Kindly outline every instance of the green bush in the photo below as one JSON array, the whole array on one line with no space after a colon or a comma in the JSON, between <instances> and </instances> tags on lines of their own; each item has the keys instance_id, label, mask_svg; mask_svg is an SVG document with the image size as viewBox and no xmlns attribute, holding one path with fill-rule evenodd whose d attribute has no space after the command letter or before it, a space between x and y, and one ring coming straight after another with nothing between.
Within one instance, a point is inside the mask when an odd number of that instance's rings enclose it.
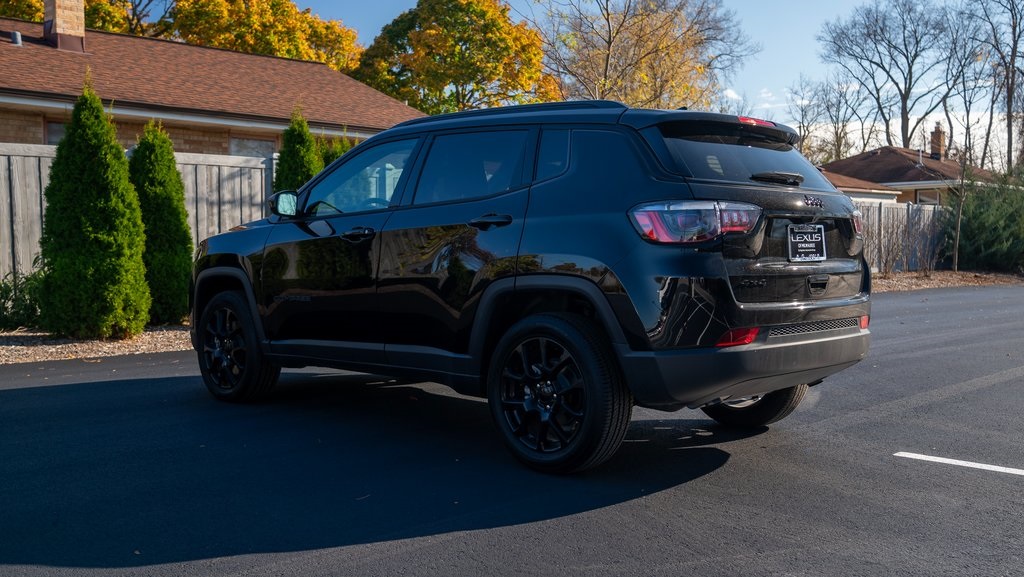
<instances>
[{"instance_id":1,"label":"green bush","mask_svg":"<svg viewBox=\"0 0 1024 577\"><path fill-rule=\"evenodd\" d=\"M184 188L180 174L176 166L172 142L160 125L150 121L146 126L133 151L129 163L129 177L138 195L145 232L145 245L144 262L146 269L146 279L152 299L149 315L151 323L179 323L188 312L188 291L191 272L191 255L193 246L185 203Z\"/></svg>"},{"instance_id":2,"label":"green bush","mask_svg":"<svg viewBox=\"0 0 1024 577\"><path fill-rule=\"evenodd\" d=\"M7 274L0 282L0 329L6 330L37 326L39 321L39 295L42 275L42 271L36 270L26 276L15 272Z\"/></svg>"},{"instance_id":3,"label":"green bush","mask_svg":"<svg viewBox=\"0 0 1024 577\"><path fill-rule=\"evenodd\" d=\"M995 186L971 187L964 201L959 249L959 268L966 270L1001 271L1016 273L1024 272L1024 191L1008 181ZM945 224L950 245L948 250L951 254L955 228L958 198L951 194L951 200Z\"/></svg>"},{"instance_id":4,"label":"green bush","mask_svg":"<svg viewBox=\"0 0 1024 577\"><path fill-rule=\"evenodd\" d=\"M274 191L291 190L296 190L322 170L324 166L323 160L315 139L311 134L307 122L297 109L292 114L291 121L283 136L283 143L276 169L276 173L274 177Z\"/></svg>"},{"instance_id":5,"label":"green bush","mask_svg":"<svg viewBox=\"0 0 1024 577\"><path fill-rule=\"evenodd\" d=\"M128 161L99 98L87 84L76 103L65 136L58 145L45 192L46 208L41 243L43 274L39 303L41 328L57 334L83 338L125 338L141 333L147 321L150 302L143 260L145 241L138 197L128 177Z\"/></svg>"},{"instance_id":6,"label":"green bush","mask_svg":"<svg viewBox=\"0 0 1024 577\"><path fill-rule=\"evenodd\" d=\"M328 165L341 156L353 147L352 142L346 137L334 138L318 137L317 143L324 166Z\"/></svg>"}]
</instances>

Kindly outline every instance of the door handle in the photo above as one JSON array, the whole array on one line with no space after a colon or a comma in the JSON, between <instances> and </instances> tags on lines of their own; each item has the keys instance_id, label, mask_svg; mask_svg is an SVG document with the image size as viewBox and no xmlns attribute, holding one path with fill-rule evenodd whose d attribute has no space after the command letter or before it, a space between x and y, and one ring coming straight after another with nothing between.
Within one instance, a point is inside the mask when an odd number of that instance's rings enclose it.
<instances>
[{"instance_id":1,"label":"door handle","mask_svg":"<svg viewBox=\"0 0 1024 577\"><path fill-rule=\"evenodd\" d=\"M376 233L374 229L367 227L356 227L348 231L341 233L340 236L346 240L354 242L360 242L372 238Z\"/></svg>"},{"instance_id":2,"label":"door handle","mask_svg":"<svg viewBox=\"0 0 1024 577\"><path fill-rule=\"evenodd\" d=\"M499 215L497 214L487 214L471 220L468 225L486 231L493 227L499 227L508 225L513 222L513 216L506 214Z\"/></svg>"}]
</instances>

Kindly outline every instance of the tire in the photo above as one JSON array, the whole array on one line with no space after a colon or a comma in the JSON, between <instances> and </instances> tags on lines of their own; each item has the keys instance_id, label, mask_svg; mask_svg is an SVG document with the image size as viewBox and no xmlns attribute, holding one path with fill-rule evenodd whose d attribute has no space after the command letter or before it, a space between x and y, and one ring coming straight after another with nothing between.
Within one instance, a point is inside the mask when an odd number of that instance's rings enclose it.
<instances>
[{"instance_id":1,"label":"tire","mask_svg":"<svg viewBox=\"0 0 1024 577\"><path fill-rule=\"evenodd\" d=\"M488 372L487 385L491 413L503 441L512 454L529 467L548 473L569 473L597 466L611 457L620 446L629 426L633 400L618 371L611 348L597 324L583 317L566 314L537 314L522 320L511 327L496 346Z\"/></svg>"},{"instance_id":2,"label":"tire","mask_svg":"<svg viewBox=\"0 0 1024 577\"><path fill-rule=\"evenodd\" d=\"M232 291L217 294L207 305L201 314L197 330L200 347L198 351L199 364L203 380L211 394L219 400L231 402L245 402L254 401L266 395L276 383L281 369L269 363L262 354L250 310L242 294Z\"/></svg>"},{"instance_id":3,"label":"tire","mask_svg":"<svg viewBox=\"0 0 1024 577\"><path fill-rule=\"evenodd\" d=\"M795 386L771 392L759 397L729 401L710 406L702 407L703 412L721 424L736 428L757 428L776 422L784 418L794 411L804 396L809 387L805 384Z\"/></svg>"}]
</instances>

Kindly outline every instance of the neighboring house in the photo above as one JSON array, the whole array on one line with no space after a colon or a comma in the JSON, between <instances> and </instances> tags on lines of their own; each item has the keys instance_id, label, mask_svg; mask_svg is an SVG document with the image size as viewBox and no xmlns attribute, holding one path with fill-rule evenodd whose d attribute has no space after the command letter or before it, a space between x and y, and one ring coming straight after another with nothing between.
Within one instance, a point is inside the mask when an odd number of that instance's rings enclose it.
<instances>
[{"instance_id":1,"label":"neighboring house","mask_svg":"<svg viewBox=\"0 0 1024 577\"><path fill-rule=\"evenodd\" d=\"M946 136L940 125L937 124L931 135L931 148L930 152L888 146L876 149L848 158L825 164L822 168L825 172L879 184L899 192L896 201L903 203L928 204L942 204L944 193L961 188L961 164L946 157ZM964 177L969 181L991 182L995 180L995 174L983 169L968 168ZM842 188L833 181L837 188Z\"/></svg>"},{"instance_id":2,"label":"neighboring house","mask_svg":"<svg viewBox=\"0 0 1024 577\"><path fill-rule=\"evenodd\" d=\"M84 30L84 0L45 0L45 24L0 18L0 142L28 144L56 144L64 135L64 127L88 73L94 89L112 114L123 146L132 147L147 120L161 120L179 152L267 157L277 151L293 110L298 106L315 135L343 136L361 140L405 120L424 116L421 112L321 64L193 46L179 42Z\"/></svg>"},{"instance_id":3,"label":"neighboring house","mask_svg":"<svg viewBox=\"0 0 1024 577\"><path fill-rule=\"evenodd\" d=\"M835 173L828 170L821 169L822 174L838 189L855 201L864 202L872 202L895 203L901 191L877 183Z\"/></svg>"}]
</instances>

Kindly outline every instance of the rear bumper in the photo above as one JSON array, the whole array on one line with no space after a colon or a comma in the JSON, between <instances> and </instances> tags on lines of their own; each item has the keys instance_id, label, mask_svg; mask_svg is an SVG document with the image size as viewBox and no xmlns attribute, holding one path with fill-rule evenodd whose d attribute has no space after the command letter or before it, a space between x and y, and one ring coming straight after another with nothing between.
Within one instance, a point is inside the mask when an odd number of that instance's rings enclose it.
<instances>
[{"instance_id":1,"label":"rear bumper","mask_svg":"<svg viewBox=\"0 0 1024 577\"><path fill-rule=\"evenodd\" d=\"M798 341L785 337L760 339L753 344L728 348L708 348L649 351L633 351L619 345L618 356L628 383L638 405L674 411L685 406L695 408L714 401L760 394L801 384L811 384L853 365L865 357L869 348L870 332L866 329L854 329Z\"/></svg>"}]
</instances>

